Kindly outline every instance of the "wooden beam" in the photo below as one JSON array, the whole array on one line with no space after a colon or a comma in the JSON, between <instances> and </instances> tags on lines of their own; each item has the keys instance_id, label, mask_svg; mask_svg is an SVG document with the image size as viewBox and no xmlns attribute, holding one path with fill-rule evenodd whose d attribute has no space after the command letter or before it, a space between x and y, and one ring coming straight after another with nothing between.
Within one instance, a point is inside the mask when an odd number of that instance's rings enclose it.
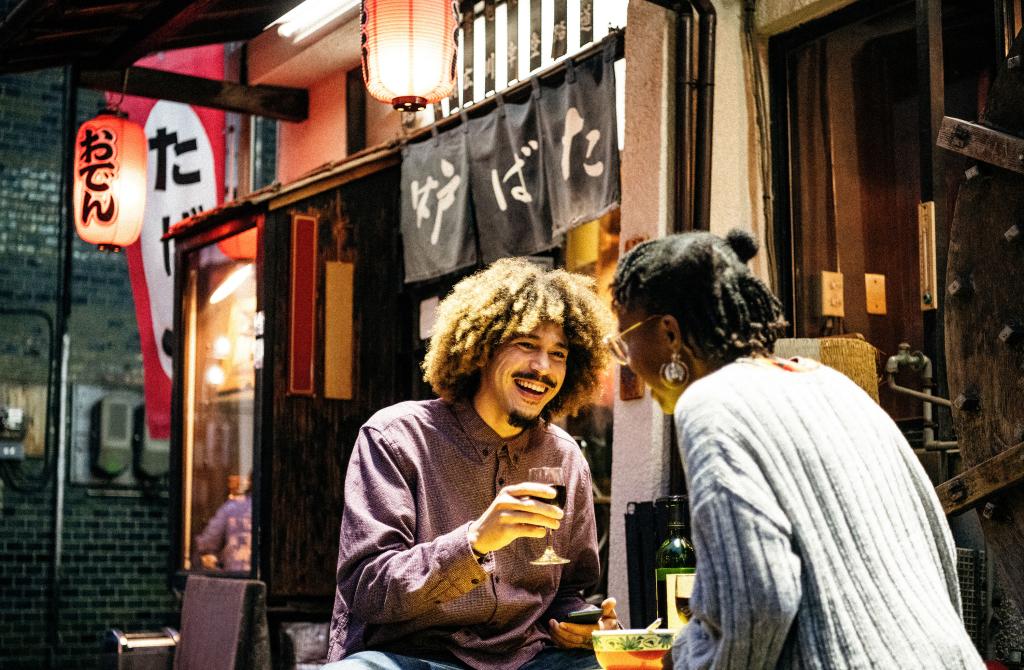
<instances>
[{"instance_id":1,"label":"wooden beam","mask_svg":"<svg viewBox=\"0 0 1024 670\"><path fill-rule=\"evenodd\" d=\"M943 118L937 142L938 146L949 150L993 165L1024 174L1024 138L966 121L947 116Z\"/></svg>"},{"instance_id":2,"label":"wooden beam","mask_svg":"<svg viewBox=\"0 0 1024 670\"><path fill-rule=\"evenodd\" d=\"M945 513L949 516L964 512L980 503L986 498L1024 480L1024 442L1021 442L940 485L935 489Z\"/></svg>"},{"instance_id":3,"label":"wooden beam","mask_svg":"<svg viewBox=\"0 0 1024 670\"><path fill-rule=\"evenodd\" d=\"M170 37L177 34L202 16L207 9L216 4L219 0L196 0L185 4L172 0L165 0L142 21L111 45L110 52L114 56L112 65L125 67L151 52L161 50Z\"/></svg>"},{"instance_id":4,"label":"wooden beam","mask_svg":"<svg viewBox=\"0 0 1024 670\"><path fill-rule=\"evenodd\" d=\"M131 67L128 71L126 94L166 100L294 122L301 122L308 118L308 91L302 89L261 85L250 86L139 67ZM120 93L125 82L124 70L83 70L81 74L81 86L89 88Z\"/></svg>"}]
</instances>

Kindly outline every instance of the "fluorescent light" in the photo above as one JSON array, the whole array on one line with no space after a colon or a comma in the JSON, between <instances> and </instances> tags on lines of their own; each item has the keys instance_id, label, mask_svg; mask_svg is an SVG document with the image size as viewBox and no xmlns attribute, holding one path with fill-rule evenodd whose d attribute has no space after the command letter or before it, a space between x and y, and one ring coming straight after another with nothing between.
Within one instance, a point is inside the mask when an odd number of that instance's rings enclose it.
<instances>
[{"instance_id":1,"label":"fluorescent light","mask_svg":"<svg viewBox=\"0 0 1024 670\"><path fill-rule=\"evenodd\" d=\"M276 26L279 35L294 42L300 42L336 19L347 13L352 12L360 7L360 0L306 0L270 24L269 28Z\"/></svg>"},{"instance_id":2,"label":"fluorescent light","mask_svg":"<svg viewBox=\"0 0 1024 670\"><path fill-rule=\"evenodd\" d=\"M209 301L211 305L219 303L240 287L246 280L250 278L253 272L253 265L248 263L235 270L217 287L211 295Z\"/></svg>"}]
</instances>

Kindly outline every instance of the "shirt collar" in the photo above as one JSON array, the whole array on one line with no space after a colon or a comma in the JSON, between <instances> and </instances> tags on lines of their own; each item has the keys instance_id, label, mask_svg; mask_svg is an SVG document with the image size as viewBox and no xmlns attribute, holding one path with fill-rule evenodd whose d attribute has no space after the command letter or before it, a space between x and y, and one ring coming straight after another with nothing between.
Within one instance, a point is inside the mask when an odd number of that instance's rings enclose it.
<instances>
[{"instance_id":1,"label":"shirt collar","mask_svg":"<svg viewBox=\"0 0 1024 670\"><path fill-rule=\"evenodd\" d=\"M503 438L494 431L478 414L469 401L456 401L452 406L452 410L467 439L468 444L474 453L482 459L507 447L510 457L517 461L521 452L527 449L541 424L524 430L516 436L508 438Z\"/></svg>"}]
</instances>

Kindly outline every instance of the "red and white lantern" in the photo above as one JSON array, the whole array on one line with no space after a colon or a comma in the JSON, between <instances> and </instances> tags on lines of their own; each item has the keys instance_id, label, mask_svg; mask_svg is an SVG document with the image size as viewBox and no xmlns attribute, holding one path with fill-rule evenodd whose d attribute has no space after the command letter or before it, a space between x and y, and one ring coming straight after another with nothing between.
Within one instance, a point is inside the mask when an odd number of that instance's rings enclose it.
<instances>
[{"instance_id":1,"label":"red and white lantern","mask_svg":"<svg viewBox=\"0 0 1024 670\"><path fill-rule=\"evenodd\" d=\"M116 251L137 241L141 230L146 196L147 145L142 127L122 116L105 109L96 117L86 122L79 128L75 143L74 178L74 208L75 226L79 236L88 243L97 245L101 250Z\"/></svg>"},{"instance_id":2,"label":"red and white lantern","mask_svg":"<svg viewBox=\"0 0 1024 670\"><path fill-rule=\"evenodd\" d=\"M458 2L451 0L362 0L361 23L362 67L365 84L371 96L404 111L415 111L449 96L456 85L457 35L459 24Z\"/></svg>"}]
</instances>

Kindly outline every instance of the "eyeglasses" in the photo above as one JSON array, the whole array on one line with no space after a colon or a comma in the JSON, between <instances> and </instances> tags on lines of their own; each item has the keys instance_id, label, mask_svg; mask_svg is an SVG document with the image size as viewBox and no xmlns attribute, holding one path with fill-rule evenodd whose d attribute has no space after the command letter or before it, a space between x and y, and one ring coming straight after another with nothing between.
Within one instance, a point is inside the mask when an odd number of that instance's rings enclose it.
<instances>
[{"instance_id":1,"label":"eyeglasses","mask_svg":"<svg viewBox=\"0 0 1024 670\"><path fill-rule=\"evenodd\" d=\"M612 335L608 335L603 338L603 342L608 348L613 357L620 365L627 366L630 364L630 359L629 348L625 338L627 334L650 321L654 319L660 318L665 315L659 314L654 314L632 325L624 330Z\"/></svg>"}]
</instances>

